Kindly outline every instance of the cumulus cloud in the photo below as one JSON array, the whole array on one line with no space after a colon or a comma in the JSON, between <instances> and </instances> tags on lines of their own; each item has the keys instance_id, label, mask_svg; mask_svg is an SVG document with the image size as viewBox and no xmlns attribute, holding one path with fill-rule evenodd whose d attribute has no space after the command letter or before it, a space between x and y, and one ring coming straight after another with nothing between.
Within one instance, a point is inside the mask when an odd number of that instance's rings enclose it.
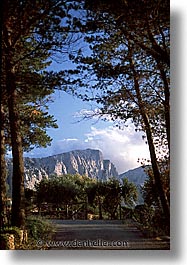
<instances>
[{"instance_id":1,"label":"cumulus cloud","mask_svg":"<svg viewBox=\"0 0 187 265\"><path fill-rule=\"evenodd\" d=\"M135 132L133 124L131 124L123 130L121 130L112 126L107 127L103 129L97 128L92 125L90 132L86 134L84 140L76 139L63 139L57 142L52 145L52 154L55 154L63 152L67 152L72 150L76 150L80 149L80 150L88 148L97 149L101 150L105 159L110 159L116 166L119 173L123 173L127 170L140 166L137 162L138 159L149 158L149 154L148 147L142 139L142 133Z\"/></svg>"},{"instance_id":2,"label":"cumulus cloud","mask_svg":"<svg viewBox=\"0 0 187 265\"><path fill-rule=\"evenodd\" d=\"M149 158L148 147L143 141L140 134L136 133L133 126L129 126L123 130L119 130L118 128L113 128L112 126L104 129L98 129L94 127L91 128L91 133L87 134L87 138L86 140L88 144L92 147L98 148L98 149L102 150L104 157L110 159L116 166L120 174L121 173L132 168L139 166L136 160L143 158Z\"/></svg>"},{"instance_id":3,"label":"cumulus cloud","mask_svg":"<svg viewBox=\"0 0 187 265\"><path fill-rule=\"evenodd\" d=\"M79 139L73 138L67 139L68 138L64 139L58 141L54 143L53 142L52 149L52 153L55 154L66 152L73 151L71 150L76 150L80 149L81 150L87 148L86 143L84 146L84 141L83 141Z\"/></svg>"}]
</instances>

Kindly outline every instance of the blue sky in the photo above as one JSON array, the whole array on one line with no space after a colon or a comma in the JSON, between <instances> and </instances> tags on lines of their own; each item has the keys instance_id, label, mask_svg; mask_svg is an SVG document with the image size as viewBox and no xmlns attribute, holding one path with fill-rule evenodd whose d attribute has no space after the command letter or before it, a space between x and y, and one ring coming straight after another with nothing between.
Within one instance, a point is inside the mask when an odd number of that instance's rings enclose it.
<instances>
[{"instance_id":1,"label":"blue sky","mask_svg":"<svg viewBox=\"0 0 187 265\"><path fill-rule=\"evenodd\" d=\"M57 121L58 129L47 129L48 133L53 140L50 147L44 148L35 148L30 152L25 154L25 156L36 157L43 157L79 149L82 150L87 148L98 149L103 152L104 159L110 159L115 165L119 173L122 173L130 169L140 166L140 163L136 163L138 159L149 159L149 154L148 147L142 139L142 133L136 133L133 126L130 122L128 127L123 130L116 128L112 122L93 119L91 120L85 120L78 122L81 119L74 117L83 111L90 110L91 108L90 104L61 91L56 91L53 96L54 102L49 104L49 113L52 114ZM63 69L70 69L73 65L65 57L63 63L59 64L53 61L49 68L49 70L57 71ZM77 47L84 47L84 52L89 53L89 51L81 40ZM97 106L92 106L93 110Z\"/></svg>"},{"instance_id":2,"label":"blue sky","mask_svg":"<svg viewBox=\"0 0 187 265\"><path fill-rule=\"evenodd\" d=\"M129 122L129 126L124 128L124 130L120 130L114 126L114 124L110 121L95 120L97 119L78 121L81 119L76 116L83 110L90 110L90 105L64 92L57 91L53 96L54 102L49 104L49 113L54 115L55 119L57 119L58 129L48 129L48 133L53 139L51 146L44 148L35 148L30 152L25 154L26 156L35 157L43 157L61 153L73 150L91 148L101 150L105 159L110 159L115 165L119 173L122 173L130 169L140 166L140 163L137 163L138 158L149 158L148 147L142 139L142 133L135 132L133 125Z\"/></svg>"}]
</instances>

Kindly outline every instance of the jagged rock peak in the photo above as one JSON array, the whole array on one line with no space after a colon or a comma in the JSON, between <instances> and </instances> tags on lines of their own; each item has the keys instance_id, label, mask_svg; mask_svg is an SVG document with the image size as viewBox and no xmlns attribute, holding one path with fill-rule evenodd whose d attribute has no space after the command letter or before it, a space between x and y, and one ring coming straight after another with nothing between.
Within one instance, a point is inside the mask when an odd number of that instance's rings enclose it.
<instances>
[{"instance_id":1,"label":"jagged rock peak","mask_svg":"<svg viewBox=\"0 0 187 265\"><path fill-rule=\"evenodd\" d=\"M32 158L26 157L24 158L25 176L25 186L29 188L34 188L35 183L39 182L42 178L47 178L51 175L55 175L59 176L65 174L74 174L78 173L81 175L86 175L91 178L95 178L103 180L106 180L112 177L118 178L118 173L113 163L108 160L104 160L102 152L100 150L90 149L84 150L76 150L68 152L46 157L40 158ZM8 164L9 172L11 172L11 163Z\"/></svg>"}]
</instances>

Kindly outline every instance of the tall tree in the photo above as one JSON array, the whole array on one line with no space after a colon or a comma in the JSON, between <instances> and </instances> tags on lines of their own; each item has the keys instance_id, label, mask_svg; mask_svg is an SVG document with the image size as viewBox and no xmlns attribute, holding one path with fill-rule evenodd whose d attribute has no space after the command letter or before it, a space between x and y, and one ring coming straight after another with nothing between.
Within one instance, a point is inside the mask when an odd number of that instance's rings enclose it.
<instances>
[{"instance_id":1,"label":"tall tree","mask_svg":"<svg viewBox=\"0 0 187 265\"><path fill-rule=\"evenodd\" d=\"M4 82L4 91L6 95L9 116L9 120L11 140L11 145L13 160L13 168L12 221L12 225L20 227L24 227L25 214L24 213L24 176L23 153L23 146L21 130L21 114L20 95L23 95L23 92L31 94L36 92L31 86L29 91L26 85L26 73L23 71L30 68L31 78L38 76L41 72L43 61L55 54L58 56L64 52L64 48L70 45L70 43L76 40L68 35L69 29L67 25L64 21L68 14L72 10L73 6L72 2L51 1L3 1L2 36L2 50L3 54L2 58L4 69L3 69L5 81ZM44 95L48 89L52 89L59 85L57 74L55 80L53 77L53 84L50 82L51 87L43 88ZM37 83L38 89L37 93L39 93L40 85ZM17 82L18 75L22 79ZM35 76L34 72L39 72Z\"/></svg>"},{"instance_id":2,"label":"tall tree","mask_svg":"<svg viewBox=\"0 0 187 265\"><path fill-rule=\"evenodd\" d=\"M90 52L77 57L72 57L73 61L78 64L78 71L72 77L68 77L66 81L74 85L76 94L83 99L96 101L101 106L99 115L110 114L114 121L117 119L125 122L130 119L136 125L136 130L140 130L145 132L149 148L154 177L155 182L158 188L157 193L160 199L163 210L169 222L169 204L162 183L162 177L159 167L159 159L169 159L170 126L169 125L169 53L169 3L167 0L159 1L116 1L95 1L97 2L86 1L86 6L89 10L86 25L83 30L87 32L85 39L89 44Z\"/></svg>"},{"instance_id":3,"label":"tall tree","mask_svg":"<svg viewBox=\"0 0 187 265\"><path fill-rule=\"evenodd\" d=\"M6 169L5 152L6 154L5 145L5 139L4 130L3 126L4 112L2 104L1 105L1 142L1 162L0 169L1 167L0 178L0 228L4 227L4 226L6 223ZM1 98L2 100L2 97Z\"/></svg>"},{"instance_id":4,"label":"tall tree","mask_svg":"<svg viewBox=\"0 0 187 265\"><path fill-rule=\"evenodd\" d=\"M0 176L0 229L5 225L6 207L5 200L6 202L6 169L5 152L6 154L5 145L5 137L4 124L5 112L2 104L3 92L3 84L2 80L3 76L2 68L3 68L1 63L0 70L0 81L1 79L0 88L0 103L1 113L0 115L1 119L0 125L1 137L0 141L1 145L1 158L0 171L1 169ZM0 5L0 37L2 40L2 2ZM0 60L2 63L2 49L0 49Z\"/></svg>"},{"instance_id":5,"label":"tall tree","mask_svg":"<svg viewBox=\"0 0 187 265\"><path fill-rule=\"evenodd\" d=\"M97 29L99 28L110 34L110 30L117 30L118 35L122 34L124 38L132 43L143 52L145 57L152 57L157 66L162 84L164 95L163 103L164 107L164 113L166 124L166 129L168 145L170 149L170 106L169 77L170 55L169 33L170 31L170 4L169 0L153 1L142 0L137 2L136 0L130 1L122 0L115 2L108 0L98 0L93 2L89 0L85 0L85 5L88 10L94 11L89 18L88 22L91 31L92 28Z\"/></svg>"}]
</instances>

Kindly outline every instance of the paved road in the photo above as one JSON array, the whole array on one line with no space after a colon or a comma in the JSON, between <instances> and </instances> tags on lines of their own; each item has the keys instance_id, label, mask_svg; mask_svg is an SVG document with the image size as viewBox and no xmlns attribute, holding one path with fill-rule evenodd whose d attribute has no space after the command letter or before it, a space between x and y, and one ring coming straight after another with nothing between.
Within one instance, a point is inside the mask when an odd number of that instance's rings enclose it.
<instances>
[{"instance_id":1,"label":"paved road","mask_svg":"<svg viewBox=\"0 0 187 265\"><path fill-rule=\"evenodd\" d=\"M53 220L53 222L56 227L56 232L52 241L47 242L51 250L58 249L77 249L81 250L88 249L100 249L105 250L109 249L114 250L145 249L169 249L169 243L166 239L165 241L158 238L153 238L151 239L145 238L141 232L132 221L126 221L125 223L119 220Z\"/></svg>"}]
</instances>

